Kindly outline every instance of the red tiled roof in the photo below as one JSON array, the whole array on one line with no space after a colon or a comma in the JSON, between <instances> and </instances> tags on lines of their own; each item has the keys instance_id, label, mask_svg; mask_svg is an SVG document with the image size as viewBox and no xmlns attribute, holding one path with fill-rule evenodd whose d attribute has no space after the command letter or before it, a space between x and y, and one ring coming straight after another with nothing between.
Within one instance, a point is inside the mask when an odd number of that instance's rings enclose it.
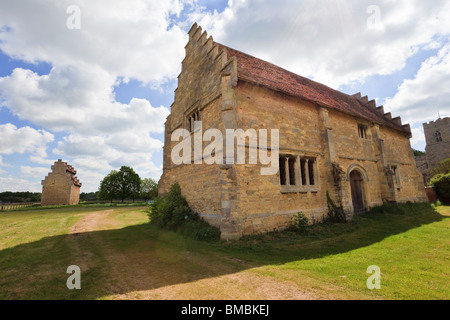
<instances>
[{"instance_id":1,"label":"red tiled roof","mask_svg":"<svg viewBox=\"0 0 450 320\"><path fill-rule=\"evenodd\" d=\"M408 132L405 128L378 113L374 108L370 107L365 103L352 96L343 93L319 83L293 73L270 63L236 50L217 43L219 50L226 49L227 53L227 58L236 57L237 61L238 78L251 82L307 100L329 108L338 110L342 112L381 124L404 132Z\"/></svg>"},{"instance_id":2,"label":"red tiled roof","mask_svg":"<svg viewBox=\"0 0 450 320\"><path fill-rule=\"evenodd\" d=\"M76 171L73 167L73 166L66 164L66 171L70 173L75 175L76 173Z\"/></svg>"},{"instance_id":3,"label":"red tiled roof","mask_svg":"<svg viewBox=\"0 0 450 320\"><path fill-rule=\"evenodd\" d=\"M83 185L81 183L78 179L78 178L72 175L71 176L71 180L72 180L74 185L80 187Z\"/></svg>"}]
</instances>

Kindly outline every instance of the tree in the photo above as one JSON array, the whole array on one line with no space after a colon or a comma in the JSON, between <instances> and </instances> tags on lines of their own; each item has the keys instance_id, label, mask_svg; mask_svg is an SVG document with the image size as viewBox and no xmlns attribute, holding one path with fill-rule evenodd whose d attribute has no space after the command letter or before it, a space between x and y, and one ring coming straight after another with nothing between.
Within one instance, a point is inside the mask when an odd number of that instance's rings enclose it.
<instances>
[{"instance_id":1,"label":"tree","mask_svg":"<svg viewBox=\"0 0 450 320\"><path fill-rule=\"evenodd\" d=\"M99 199L107 199L112 201L114 199L121 199L122 204L125 199L135 199L140 196L141 184L141 180L138 174L130 167L126 166L122 166L119 171L113 170L101 181L99 191Z\"/></svg>"},{"instance_id":2,"label":"tree","mask_svg":"<svg viewBox=\"0 0 450 320\"><path fill-rule=\"evenodd\" d=\"M444 175L450 172L450 158L448 158L445 160L440 162L438 166L434 169L431 172L431 176L434 176L440 174L444 174Z\"/></svg>"},{"instance_id":3,"label":"tree","mask_svg":"<svg viewBox=\"0 0 450 320\"><path fill-rule=\"evenodd\" d=\"M431 184L436 191L436 192L441 200L445 203L450 203L450 172L446 174L440 173L434 176L431 180Z\"/></svg>"},{"instance_id":4,"label":"tree","mask_svg":"<svg viewBox=\"0 0 450 320\"><path fill-rule=\"evenodd\" d=\"M426 153L422 151L414 149L413 148L414 156L419 156L426 155Z\"/></svg>"},{"instance_id":5,"label":"tree","mask_svg":"<svg viewBox=\"0 0 450 320\"><path fill-rule=\"evenodd\" d=\"M114 170L112 170L101 182L100 184L98 198L99 196L99 199L111 200L111 202L118 197L120 187L118 177L118 171Z\"/></svg>"},{"instance_id":6,"label":"tree","mask_svg":"<svg viewBox=\"0 0 450 320\"><path fill-rule=\"evenodd\" d=\"M130 198L134 200L140 196L141 186L141 179L137 173L130 167L126 166L122 166L117 174L118 184L119 182L120 187L118 191L119 197L123 203L125 199Z\"/></svg>"},{"instance_id":7,"label":"tree","mask_svg":"<svg viewBox=\"0 0 450 320\"><path fill-rule=\"evenodd\" d=\"M100 192L96 191L98 192L88 192L90 193L82 192L80 194L80 201L94 201L98 199L98 193Z\"/></svg>"},{"instance_id":8,"label":"tree","mask_svg":"<svg viewBox=\"0 0 450 320\"><path fill-rule=\"evenodd\" d=\"M158 195L158 184L156 180L151 178L143 178L141 184L141 197L146 200L151 200L157 197Z\"/></svg>"},{"instance_id":9,"label":"tree","mask_svg":"<svg viewBox=\"0 0 450 320\"><path fill-rule=\"evenodd\" d=\"M31 202L40 202L41 200L41 193L33 193L33 194L30 199Z\"/></svg>"}]
</instances>

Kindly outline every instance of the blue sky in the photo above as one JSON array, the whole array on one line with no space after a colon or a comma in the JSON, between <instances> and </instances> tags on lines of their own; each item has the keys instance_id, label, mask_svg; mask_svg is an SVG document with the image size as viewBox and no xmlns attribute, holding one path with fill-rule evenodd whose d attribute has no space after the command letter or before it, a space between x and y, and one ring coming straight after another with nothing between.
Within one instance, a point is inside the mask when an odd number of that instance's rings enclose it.
<instances>
[{"instance_id":1,"label":"blue sky","mask_svg":"<svg viewBox=\"0 0 450 320\"><path fill-rule=\"evenodd\" d=\"M188 31L196 21L217 41L265 60L349 94L359 92L375 100L394 116L401 116L404 123L410 123L413 130L412 146L423 151L425 146L421 123L437 119L438 111L442 117L450 115L450 4L446 1L423 2L416 0L337 1L293 0L278 1L260 0L208 1L204 0L136 1L25 0L21 1L0 1L0 191L41 191L40 183L57 159L67 161L77 169L83 192L97 191L100 180L110 171L124 165L132 166L143 177L159 178L162 168L163 125L173 101ZM71 6L78 8L79 14L67 10Z\"/></svg>"}]
</instances>

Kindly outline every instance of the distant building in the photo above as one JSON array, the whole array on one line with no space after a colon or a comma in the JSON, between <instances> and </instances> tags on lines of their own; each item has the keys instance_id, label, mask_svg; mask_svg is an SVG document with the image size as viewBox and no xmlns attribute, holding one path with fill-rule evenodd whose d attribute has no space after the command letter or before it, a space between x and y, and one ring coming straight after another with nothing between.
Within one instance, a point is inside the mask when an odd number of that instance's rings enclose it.
<instances>
[{"instance_id":1,"label":"distant building","mask_svg":"<svg viewBox=\"0 0 450 320\"><path fill-rule=\"evenodd\" d=\"M447 118L440 119L423 124L424 132L426 140L426 155L417 156L416 159L417 168L420 170L424 177L424 181L428 182L431 177L430 172L438 166L440 162L450 158L450 117L445 117Z\"/></svg>"},{"instance_id":2,"label":"distant building","mask_svg":"<svg viewBox=\"0 0 450 320\"><path fill-rule=\"evenodd\" d=\"M41 183L43 187L41 201L41 205L75 205L79 203L80 189L82 185L76 176L76 170L71 166L59 159L51 168L52 170Z\"/></svg>"}]
</instances>

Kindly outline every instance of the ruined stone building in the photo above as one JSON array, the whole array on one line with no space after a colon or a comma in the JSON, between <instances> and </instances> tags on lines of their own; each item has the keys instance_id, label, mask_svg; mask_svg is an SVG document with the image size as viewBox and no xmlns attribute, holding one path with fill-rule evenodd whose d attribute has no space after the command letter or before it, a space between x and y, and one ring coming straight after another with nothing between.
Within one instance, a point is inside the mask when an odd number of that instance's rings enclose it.
<instances>
[{"instance_id":1,"label":"ruined stone building","mask_svg":"<svg viewBox=\"0 0 450 320\"><path fill-rule=\"evenodd\" d=\"M82 185L76 176L76 170L70 165L60 159L51 166L52 171L41 182L43 188L42 190L41 205L75 205L79 203L80 189Z\"/></svg>"},{"instance_id":2,"label":"ruined stone building","mask_svg":"<svg viewBox=\"0 0 450 320\"><path fill-rule=\"evenodd\" d=\"M424 132L426 140L426 154L421 156L416 157L416 162L418 168L424 176L425 183L429 181L431 177L430 172L439 165L440 162L450 158L450 117L440 118L438 120L425 123L423 125Z\"/></svg>"},{"instance_id":3,"label":"ruined stone building","mask_svg":"<svg viewBox=\"0 0 450 320\"><path fill-rule=\"evenodd\" d=\"M163 171L159 184L159 195L165 194L174 182L178 182L190 206L211 224L220 227L223 239L238 238L243 235L282 229L289 225L293 215L301 212L311 219L320 220L327 212L327 192L336 204L341 204L349 214L362 212L385 201L401 202L412 201L426 201L421 175L416 166L410 142L411 134L409 125L402 124L400 117L395 118L360 94L350 96L259 59L217 43L195 23L189 32L189 41L185 47L186 55L183 61L171 113L166 119ZM268 165L248 163L248 156L253 147L245 139L246 163L242 164L208 164L192 156L191 164L175 164L171 155L180 141L172 138L177 129L185 129L191 136L211 128L219 129L226 136L225 129L260 130L279 129L279 170L274 175L262 175L260 169ZM271 155L275 151L269 142L263 149ZM215 151L225 158L224 147ZM203 141L202 148L211 143ZM201 126L194 125L201 120Z\"/></svg>"}]
</instances>

